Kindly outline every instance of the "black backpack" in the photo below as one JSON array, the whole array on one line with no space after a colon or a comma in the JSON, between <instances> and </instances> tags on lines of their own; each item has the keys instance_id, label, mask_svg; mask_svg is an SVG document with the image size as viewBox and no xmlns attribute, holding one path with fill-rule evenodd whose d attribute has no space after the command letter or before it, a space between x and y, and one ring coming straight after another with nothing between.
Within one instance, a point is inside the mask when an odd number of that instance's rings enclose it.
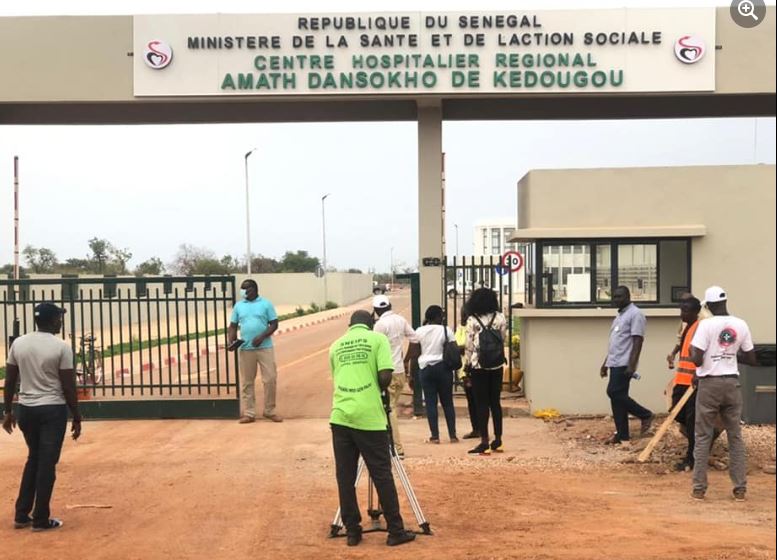
<instances>
[{"instance_id":1,"label":"black backpack","mask_svg":"<svg viewBox=\"0 0 777 560\"><path fill-rule=\"evenodd\" d=\"M462 359L461 352L455 340L449 340L447 326L443 325L445 336L445 340L443 348L443 362L451 371L458 371L462 366Z\"/></svg>"},{"instance_id":2,"label":"black backpack","mask_svg":"<svg viewBox=\"0 0 777 560\"><path fill-rule=\"evenodd\" d=\"M496 315L494 313L487 327L482 323L479 317L473 316L480 325L482 330L479 334L479 338L478 361L480 368L489 369L501 367L505 363L504 350L504 341L501 332L492 328Z\"/></svg>"}]
</instances>

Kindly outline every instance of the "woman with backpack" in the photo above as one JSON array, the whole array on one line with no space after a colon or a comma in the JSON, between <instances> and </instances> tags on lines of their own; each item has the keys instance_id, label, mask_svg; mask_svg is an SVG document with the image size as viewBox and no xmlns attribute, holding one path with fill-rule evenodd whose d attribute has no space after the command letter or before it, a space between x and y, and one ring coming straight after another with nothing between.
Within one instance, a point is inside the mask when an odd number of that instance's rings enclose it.
<instances>
[{"instance_id":1,"label":"woman with backpack","mask_svg":"<svg viewBox=\"0 0 777 560\"><path fill-rule=\"evenodd\" d=\"M451 329L445 324L443 311L440 306L433 305L426 308L424 325L414 331L418 342L410 344L407 359L411 364L417 356L419 369L419 377L423 390L428 422L431 434L429 443L440 444L437 403L438 399L443 409L451 443L457 443L455 411L453 401L453 382L454 370L446 363L445 348L451 341L455 349L455 336Z\"/></svg>"},{"instance_id":2,"label":"woman with backpack","mask_svg":"<svg viewBox=\"0 0 777 560\"><path fill-rule=\"evenodd\" d=\"M489 288L481 288L474 291L466 305L470 313L466 326L465 358L464 366L470 374L477 412L477 425L480 433L481 443L468 452L472 454L489 455L493 452L503 452L502 437L502 410L500 401L505 359L504 354L504 343L507 332L506 317L500 312L497 294ZM489 443L489 433L488 429L489 413L493 418L494 440Z\"/></svg>"}]
</instances>

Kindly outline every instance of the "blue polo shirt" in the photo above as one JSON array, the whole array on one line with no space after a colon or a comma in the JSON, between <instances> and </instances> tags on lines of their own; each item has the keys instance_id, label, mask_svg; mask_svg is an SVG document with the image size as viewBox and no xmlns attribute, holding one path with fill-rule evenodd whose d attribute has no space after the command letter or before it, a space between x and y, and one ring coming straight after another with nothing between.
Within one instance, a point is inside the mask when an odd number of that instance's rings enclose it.
<instances>
[{"instance_id":1,"label":"blue polo shirt","mask_svg":"<svg viewBox=\"0 0 777 560\"><path fill-rule=\"evenodd\" d=\"M619 311L612 324L610 331L608 350L608 354L606 362L606 367L621 367L628 366L631 353L633 346L633 336L641 336L644 340L646 327L646 318L640 309L631 302L627 307Z\"/></svg>"},{"instance_id":2,"label":"blue polo shirt","mask_svg":"<svg viewBox=\"0 0 777 560\"><path fill-rule=\"evenodd\" d=\"M232 310L231 322L237 324L240 330L240 337L246 342L239 348L243 351L270 348L273 346L271 337L266 338L259 347L255 347L250 343L255 337L261 334L267 329L268 325L271 321L277 320L277 314L272 304L268 300L258 297L252 301L244 300L237 302Z\"/></svg>"}]
</instances>

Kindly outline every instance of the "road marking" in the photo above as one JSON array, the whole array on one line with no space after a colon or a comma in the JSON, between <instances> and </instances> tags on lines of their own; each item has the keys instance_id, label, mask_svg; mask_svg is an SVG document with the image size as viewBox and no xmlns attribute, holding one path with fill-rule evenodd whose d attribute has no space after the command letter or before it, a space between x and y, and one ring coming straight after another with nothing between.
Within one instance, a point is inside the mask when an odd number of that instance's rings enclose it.
<instances>
[{"instance_id":1,"label":"road marking","mask_svg":"<svg viewBox=\"0 0 777 560\"><path fill-rule=\"evenodd\" d=\"M325 347L304 357L280 366L278 369L284 369L301 363L321 354L329 351L329 347Z\"/></svg>"}]
</instances>

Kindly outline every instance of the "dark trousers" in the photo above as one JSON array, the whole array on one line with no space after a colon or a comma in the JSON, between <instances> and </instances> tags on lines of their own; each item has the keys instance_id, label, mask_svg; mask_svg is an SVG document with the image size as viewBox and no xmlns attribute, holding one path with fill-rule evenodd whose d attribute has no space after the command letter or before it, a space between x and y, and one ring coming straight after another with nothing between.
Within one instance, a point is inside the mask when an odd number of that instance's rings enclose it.
<instances>
[{"instance_id":1,"label":"dark trousers","mask_svg":"<svg viewBox=\"0 0 777 560\"><path fill-rule=\"evenodd\" d=\"M680 411L674 420L683 427L682 431L688 440L688 446L685 459L688 464L693 465L693 455L695 443L695 426L696 394L693 394ZM687 385L674 385L672 393L672 407L674 408L689 388Z\"/></svg>"},{"instance_id":2,"label":"dark trousers","mask_svg":"<svg viewBox=\"0 0 777 560\"><path fill-rule=\"evenodd\" d=\"M416 367L413 374L413 412L414 416L423 416L425 412L424 409L424 402L422 386L420 379L419 369Z\"/></svg>"},{"instance_id":3,"label":"dark trousers","mask_svg":"<svg viewBox=\"0 0 777 560\"><path fill-rule=\"evenodd\" d=\"M56 477L55 468L58 462L67 426L67 407L63 405L30 406L18 405L18 425L24 436L28 449L28 456L23 473L18 497L15 507L15 521L20 522L27 522L32 511L33 526L44 526L49 522L50 512L50 502Z\"/></svg>"},{"instance_id":4,"label":"dark trousers","mask_svg":"<svg viewBox=\"0 0 777 560\"><path fill-rule=\"evenodd\" d=\"M359 430L339 425L331 424L341 516L347 533L352 534L361 531L361 515L359 510L355 486L359 455L363 458L376 489L388 530L392 534L401 533L404 529L403 521L399 511L398 497L392 474L388 435L387 431L369 431Z\"/></svg>"},{"instance_id":5,"label":"dark trousers","mask_svg":"<svg viewBox=\"0 0 777 560\"><path fill-rule=\"evenodd\" d=\"M489 413L493 418L494 435L496 440L501 440L502 432L502 410L500 401L503 375L503 368L496 370L488 370L476 369L471 372L472 387L477 413L477 424L482 442L487 443L489 438Z\"/></svg>"},{"instance_id":6,"label":"dark trousers","mask_svg":"<svg viewBox=\"0 0 777 560\"><path fill-rule=\"evenodd\" d=\"M469 384L464 386L465 394L467 402L468 412L473 433L474 432L478 432L477 421L477 409L473 389L470 382Z\"/></svg>"},{"instance_id":7,"label":"dark trousers","mask_svg":"<svg viewBox=\"0 0 777 560\"><path fill-rule=\"evenodd\" d=\"M611 406L617 433L616 438L621 441L627 441L630 439L628 419L628 415L630 414L642 420L646 419L652 416L652 412L640 405L629 396L629 389L631 378L626 375L626 367L610 367L609 381L607 389L607 394L611 401Z\"/></svg>"},{"instance_id":8,"label":"dark trousers","mask_svg":"<svg viewBox=\"0 0 777 560\"><path fill-rule=\"evenodd\" d=\"M449 437L456 438L456 424L455 410L453 402L453 373L444 363L440 362L426 367L420 371L421 384L423 389L428 423L430 428L431 438L439 440L438 411L437 405L438 399L444 411Z\"/></svg>"}]
</instances>

